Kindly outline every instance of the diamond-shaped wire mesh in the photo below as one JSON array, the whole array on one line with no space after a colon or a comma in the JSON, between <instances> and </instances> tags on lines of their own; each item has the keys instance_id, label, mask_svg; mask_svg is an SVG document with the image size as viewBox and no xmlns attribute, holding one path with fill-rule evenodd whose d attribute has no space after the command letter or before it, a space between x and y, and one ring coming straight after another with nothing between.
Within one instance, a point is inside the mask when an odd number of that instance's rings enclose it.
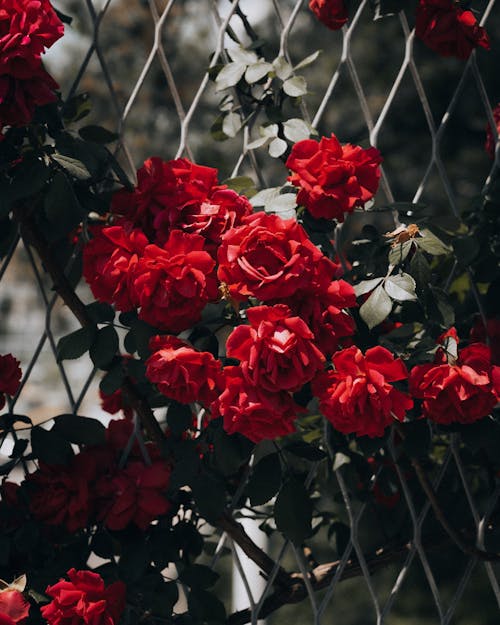
<instances>
[{"instance_id":1,"label":"diamond-shaped wire mesh","mask_svg":"<svg viewBox=\"0 0 500 625\"><path fill-rule=\"evenodd\" d=\"M311 74L310 95L301 103L300 114L324 135L334 131L345 141L364 140L380 148L385 158L380 198L388 202L430 199L449 213L458 215L465 202L481 191L491 165L482 151L485 124L495 127L491 108L500 91L500 78L473 53L467 62L439 59L418 45L404 13L373 24L369 0L351 3L351 19L340 33L322 32L319 43L309 32L319 33L304 0L220 0L148 0L87 0L83 3L68 1L60 8L77 14L75 31L47 59L55 75L61 80L67 98L84 89L94 97L95 118L121 135L117 153L132 178L142 159L156 152L165 158L186 156L204 164L218 165L228 177L244 173L253 176L259 186L268 186L284 172L266 153L245 149L250 134L248 128L225 144L211 142L207 131L214 119L218 100L208 70L225 58L224 48L237 39L248 45L242 15L248 15L257 33L271 40L273 57L281 55L295 63L322 45L326 49ZM416 501L405 473L395 464L413 531L411 541L400 548L402 557L383 571L384 553L371 553L365 544L366 524L373 524L368 504L354 500L342 467L336 473L338 495L344 506L350 533L319 593L314 591L307 575L309 565L304 554L286 541L265 543L277 562L272 575L259 583L248 572L245 557L233 548L234 578L241 578L249 614L238 622L255 622L268 614L274 579L282 563L304 574L309 608L284 608L285 616L273 615L272 622L335 623L420 623L460 623L462 604L473 578L483 600L500 607L500 589L494 565L461 555L457 587L444 593L439 576L439 546L426 547L421 539L431 512L429 502ZM54 353L58 338L78 326L52 291L39 262L19 239L15 239L0 268L0 302L3 313L2 354L11 351L23 361L23 382L9 409L41 422L59 413L71 412L103 417L97 406L97 382L90 358L58 364ZM457 480L465 494L481 548L489 517L497 501L498 491L486 501L475 502L458 440L454 437L434 479L434 487L439 494L451 479ZM487 26L500 22L500 3L491 0L481 5L481 23ZM414 620L400 620L416 579L426 594L413 599ZM457 132L472 142L450 160ZM211 563L215 567L229 539L223 534ZM8 456L10 440L6 440L0 453ZM483 172L482 178L470 176L469 168ZM79 57L77 67L63 59ZM441 71L447 92L440 88ZM397 451L391 442L390 452L396 458Z\"/></svg>"}]
</instances>

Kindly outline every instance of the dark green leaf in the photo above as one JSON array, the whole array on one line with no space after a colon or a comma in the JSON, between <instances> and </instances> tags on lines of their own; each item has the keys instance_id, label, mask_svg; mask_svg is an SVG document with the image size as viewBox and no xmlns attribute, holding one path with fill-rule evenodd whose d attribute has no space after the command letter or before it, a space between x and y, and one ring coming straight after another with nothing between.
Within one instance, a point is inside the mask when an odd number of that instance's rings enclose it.
<instances>
[{"instance_id":1,"label":"dark green leaf","mask_svg":"<svg viewBox=\"0 0 500 625\"><path fill-rule=\"evenodd\" d=\"M256 193L255 184L253 180L249 177L245 176L238 176L238 177L227 179L222 182L225 184L231 189L235 191L239 194L243 194L250 197Z\"/></svg>"},{"instance_id":2,"label":"dark green leaf","mask_svg":"<svg viewBox=\"0 0 500 625\"><path fill-rule=\"evenodd\" d=\"M136 536L133 541L127 542L119 561L118 569L120 578L129 584L137 582L144 574L149 564L149 556L144 539L140 539Z\"/></svg>"},{"instance_id":3,"label":"dark green leaf","mask_svg":"<svg viewBox=\"0 0 500 625\"><path fill-rule=\"evenodd\" d=\"M296 544L299 544L312 533L312 503L307 492L302 480L295 478L290 478L283 486L278 494L274 509L275 519L277 527L286 537Z\"/></svg>"},{"instance_id":4,"label":"dark green leaf","mask_svg":"<svg viewBox=\"0 0 500 625\"><path fill-rule=\"evenodd\" d=\"M57 357L58 361L70 359L77 359L89 350L93 342L96 332L96 328L93 326L88 326L75 331L70 334L65 336L60 339L57 345Z\"/></svg>"},{"instance_id":5,"label":"dark green leaf","mask_svg":"<svg viewBox=\"0 0 500 625\"><path fill-rule=\"evenodd\" d=\"M161 584L161 586L155 588L151 594L150 603L153 614L157 615L164 619L167 619L169 623L170 621L174 607L177 602L179 597L179 593L177 583L172 581L173 582L165 582Z\"/></svg>"},{"instance_id":6,"label":"dark green leaf","mask_svg":"<svg viewBox=\"0 0 500 625\"><path fill-rule=\"evenodd\" d=\"M428 452L431 440L431 434L429 424L425 419L413 422L405 423L401 425L406 435L403 444L404 450L412 457L418 457L425 456Z\"/></svg>"},{"instance_id":7,"label":"dark green leaf","mask_svg":"<svg viewBox=\"0 0 500 625\"><path fill-rule=\"evenodd\" d=\"M96 125L88 125L79 129L79 133L80 137L86 141L89 141L100 144L107 144L116 141L119 137L119 135L106 129L106 128Z\"/></svg>"},{"instance_id":8,"label":"dark green leaf","mask_svg":"<svg viewBox=\"0 0 500 625\"><path fill-rule=\"evenodd\" d=\"M193 524L187 521L181 521L173 527L172 531L177 548L182 551L186 558L192 557L196 557L202 553L204 541L199 532Z\"/></svg>"},{"instance_id":9,"label":"dark green leaf","mask_svg":"<svg viewBox=\"0 0 500 625\"><path fill-rule=\"evenodd\" d=\"M338 557L341 558L345 551L348 545L350 538L350 534L351 534L349 526L341 522L333 522L328 531L328 537L331 538L331 536L335 535L336 547Z\"/></svg>"},{"instance_id":10,"label":"dark green leaf","mask_svg":"<svg viewBox=\"0 0 500 625\"><path fill-rule=\"evenodd\" d=\"M182 582L192 588L206 589L214 585L219 578L220 575L207 566L196 564L192 564L180 573L179 577Z\"/></svg>"},{"instance_id":11,"label":"dark green leaf","mask_svg":"<svg viewBox=\"0 0 500 625\"><path fill-rule=\"evenodd\" d=\"M8 536L4 535L0 535L0 567L4 567L8 565L10 556L11 540Z\"/></svg>"},{"instance_id":12,"label":"dark green leaf","mask_svg":"<svg viewBox=\"0 0 500 625\"><path fill-rule=\"evenodd\" d=\"M434 299L434 311L431 307L430 317L434 319L441 317L443 326L448 328L454 325L455 321L455 314L454 309L449 300L449 298L445 291L436 287L431 286L430 289Z\"/></svg>"},{"instance_id":13,"label":"dark green leaf","mask_svg":"<svg viewBox=\"0 0 500 625\"><path fill-rule=\"evenodd\" d=\"M223 513L225 506L225 491L223 482L215 479L207 474L202 474L196 478L192 486L194 498L201 516L210 522L215 520Z\"/></svg>"},{"instance_id":14,"label":"dark green leaf","mask_svg":"<svg viewBox=\"0 0 500 625\"><path fill-rule=\"evenodd\" d=\"M82 93L71 98L65 103L63 111L63 118L66 123L69 123L79 121L90 113L92 107L88 93Z\"/></svg>"},{"instance_id":15,"label":"dark green leaf","mask_svg":"<svg viewBox=\"0 0 500 625\"><path fill-rule=\"evenodd\" d=\"M29 443L30 442L26 439L16 439L13 449L10 455L9 454L9 458L17 458L21 457L24 453Z\"/></svg>"},{"instance_id":16,"label":"dark green leaf","mask_svg":"<svg viewBox=\"0 0 500 625\"><path fill-rule=\"evenodd\" d=\"M224 605L217 597L205 590L196 589L190 592L188 598L188 606L189 612L199 623L222 624L226 622L226 613Z\"/></svg>"},{"instance_id":17,"label":"dark green leaf","mask_svg":"<svg viewBox=\"0 0 500 625\"><path fill-rule=\"evenodd\" d=\"M56 161L60 166L72 176L77 179L82 180L88 180L91 176L91 175L85 164L81 162L81 161L63 154L56 153L52 155L52 159Z\"/></svg>"},{"instance_id":18,"label":"dark green leaf","mask_svg":"<svg viewBox=\"0 0 500 625\"><path fill-rule=\"evenodd\" d=\"M312 461L319 461L326 457L326 453L319 448L304 441L293 441L285 445L284 449L289 452L299 457Z\"/></svg>"},{"instance_id":19,"label":"dark green leaf","mask_svg":"<svg viewBox=\"0 0 500 625\"><path fill-rule=\"evenodd\" d=\"M101 422L94 418L71 414L63 414L53 418L56 420L52 431L71 442L79 445L97 445L104 444L106 436L106 430L104 426Z\"/></svg>"},{"instance_id":20,"label":"dark green leaf","mask_svg":"<svg viewBox=\"0 0 500 625\"><path fill-rule=\"evenodd\" d=\"M416 250L410 262L410 272L415 280L417 286L417 290L420 292L428 288L431 280L431 268L425 256L418 250Z\"/></svg>"},{"instance_id":21,"label":"dark green leaf","mask_svg":"<svg viewBox=\"0 0 500 625\"><path fill-rule=\"evenodd\" d=\"M263 458L254 466L249 480L244 493L249 497L252 506L262 505L271 499L278 491L282 483L281 466L278 453L274 453L268 455Z\"/></svg>"},{"instance_id":22,"label":"dark green leaf","mask_svg":"<svg viewBox=\"0 0 500 625\"><path fill-rule=\"evenodd\" d=\"M7 192L9 204L34 195L43 189L50 176L51 172L44 162L36 158L27 158L12 171L13 180Z\"/></svg>"},{"instance_id":23,"label":"dark green leaf","mask_svg":"<svg viewBox=\"0 0 500 625\"><path fill-rule=\"evenodd\" d=\"M114 320L115 312L112 306L106 303L102 302L94 302L86 306L87 311L89 315L95 323L101 323L110 322Z\"/></svg>"},{"instance_id":24,"label":"dark green leaf","mask_svg":"<svg viewBox=\"0 0 500 625\"><path fill-rule=\"evenodd\" d=\"M121 387L125 378L121 362L117 364L110 369L104 376L101 381L99 386L101 391L106 395L110 395Z\"/></svg>"},{"instance_id":25,"label":"dark green leaf","mask_svg":"<svg viewBox=\"0 0 500 625\"><path fill-rule=\"evenodd\" d=\"M52 240L67 234L77 226L82 221L83 215L83 210L75 194L72 186L66 175L62 172L57 172L54 177L45 195L44 202L44 207L45 213L50 225L49 235Z\"/></svg>"},{"instance_id":26,"label":"dark green leaf","mask_svg":"<svg viewBox=\"0 0 500 625\"><path fill-rule=\"evenodd\" d=\"M235 474L245 462L247 462L255 445L245 437L237 433L230 435L226 433L222 426L221 419L212 421L207 432L209 436L209 440L213 443L214 451L212 458L215 470L225 476Z\"/></svg>"},{"instance_id":27,"label":"dark green leaf","mask_svg":"<svg viewBox=\"0 0 500 625\"><path fill-rule=\"evenodd\" d=\"M113 326L110 325L98 330L90 348L90 356L95 366L101 368L105 367L111 362L118 351L119 347L119 342L116 330Z\"/></svg>"},{"instance_id":28,"label":"dark green leaf","mask_svg":"<svg viewBox=\"0 0 500 625\"><path fill-rule=\"evenodd\" d=\"M31 443L34 456L45 463L53 465L67 465L73 456L73 451L70 442L53 430L48 431L38 426L32 428L31 437Z\"/></svg>"},{"instance_id":29,"label":"dark green leaf","mask_svg":"<svg viewBox=\"0 0 500 625\"><path fill-rule=\"evenodd\" d=\"M457 260L462 267L467 267L476 259L481 249L479 241L474 236L464 236L455 238L452 243Z\"/></svg>"},{"instance_id":30,"label":"dark green leaf","mask_svg":"<svg viewBox=\"0 0 500 625\"><path fill-rule=\"evenodd\" d=\"M115 552L113 540L110 534L106 530L101 529L93 536L91 542L90 546L92 551L98 556L105 559L109 559L113 558Z\"/></svg>"},{"instance_id":31,"label":"dark green leaf","mask_svg":"<svg viewBox=\"0 0 500 625\"><path fill-rule=\"evenodd\" d=\"M192 411L189 405L179 403L175 401L172 401L167 410L167 423L173 435L177 437L181 436L183 432L192 427L193 417Z\"/></svg>"}]
</instances>

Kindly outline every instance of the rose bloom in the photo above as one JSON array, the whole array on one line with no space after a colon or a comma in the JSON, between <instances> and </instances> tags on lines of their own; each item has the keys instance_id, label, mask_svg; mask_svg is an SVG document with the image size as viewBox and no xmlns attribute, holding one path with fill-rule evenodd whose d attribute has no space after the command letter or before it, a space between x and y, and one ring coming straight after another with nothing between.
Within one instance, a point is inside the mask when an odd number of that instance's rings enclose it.
<instances>
[{"instance_id":1,"label":"rose bloom","mask_svg":"<svg viewBox=\"0 0 500 625\"><path fill-rule=\"evenodd\" d=\"M126 588L124 582L118 581L106 587L100 575L94 572L85 570L78 571L73 568L67 572L69 582L63 579L46 589L45 593L52 598L51 602L41 608L42 615L49 625L117 625L125 606Z\"/></svg>"},{"instance_id":2,"label":"rose bloom","mask_svg":"<svg viewBox=\"0 0 500 625\"><path fill-rule=\"evenodd\" d=\"M379 151L373 147L366 149L349 144L341 144L333 133L330 138L322 137L319 142L308 139L295 144L285 165L294 173L287 179L298 188L297 202L302 205L316 218L336 219L341 222L344 220L344 213L352 212L355 207L362 206L376 194L379 185L381 156Z\"/></svg>"},{"instance_id":3,"label":"rose bloom","mask_svg":"<svg viewBox=\"0 0 500 625\"><path fill-rule=\"evenodd\" d=\"M220 387L221 379L221 364L211 353L197 351L185 342L173 336L162 337L158 336L150 340L150 347L153 353L146 362L146 376L152 383L156 384L161 394L182 403L190 403L195 402L208 403L214 400Z\"/></svg>"},{"instance_id":4,"label":"rose bloom","mask_svg":"<svg viewBox=\"0 0 500 625\"><path fill-rule=\"evenodd\" d=\"M0 8L0 74L6 74L16 78L29 79L37 70L40 63L40 56L44 49L48 48L64 34L64 26L52 7L49 0L2 0Z\"/></svg>"},{"instance_id":5,"label":"rose bloom","mask_svg":"<svg viewBox=\"0 0 500 625\"><path fill-rule=\"evenodd\" d=\"M283 220L276 215L260 212L243 219L243 225L228 231L223 237L218 253L219 266L218 271L219 280L227 286L230 296L237 301L246 301L250 295L264 301L286 298L308 284L318 262L323 256L319 249L312 243L304 229L293 219Z\"/></svg>"},{"instance_id":6,"label":"rose bloom","mask_svg":"<svg viewBox=\"0 0 500 625\"><path fill-rule=\"evenodd\" d=\"M14 396L19 389L22 373L20 366L20 361L15 358L12 354L7 354L5 355L0 355L0 409L2 409L5 404L5 400L4 393L10 396Z\"/></svg>"},{"instance_id":7,"label":"rose bloom","mask_svg":"<svg viewBox=\"0 0 500 625\"><path fill-rule=\"evenodd\" d=\"M118 389L110 394L106 394L101 390L99 390L99 395L101 402L101 408L106 412L112 415L122 412L127 419L132 419L134 412L130 405L127 404L124 398L122 389Z\"/></svg>"},{"instance_id":8,"label":"rose bloom","mask_svg":"<svg viewBox=\"0 0 500 625\"><path fill-rule=\"evenodd\" d=\"M123 530L131 522L144 531L156 518L167 513L171 505L165 494L169 484L171 471L170 466L161 460L154 460L151 466L147 466L141 461L133 460L128 462L125 468L116 470L115 474L103 476L96 482L95 491L98 502L98 517L110 530Z\"/></svg>"},{"instance_id":9,"label":"rose bloom","mask_svg":"<svg viewBox=\"0 0 500 625\"><path fill-rule=\"evenodd\" d=\"M354 288L343 280L332 280L337 272L337 265L325 257L316 266L316 272L308 288L301 290L284 302L289 306L294 314L298 316L309 326L315 337L315 344L325 356L329 357L342 345L350 345L350 337L355 333L355 324L354 320L345 309L357 306Z\"/></svg>"},{"instance_id":10,"label":"rose bloom","mask_svg":"<svg viewBox=\"0 0 500 625\"><path fill-rule=\"evenodd\" d=\"M91 454L83 453L73 457L70 467L54 466L40 462L40 468L32 474L28 475L25 482L29 491L29 505L31 513L36 519L50 525L63 526L71 533L85 527L91 513L92 503L90 484L96 475L97 469L95 461Z\"/></svg>"},{"instance_id":11,"label":"rose bloom","mask_svg":"<svg viewBox=\"0 0 500 625\"><path fill-rule=\"evenodd\" d=\"M442 56L454 56L461 59L468 59L473 49L478 46L490 50L489 38L484 28L479 25L472 11L462 9L459 3L452 0L420 0L416 13L415 34L430 48Z\"/></svg>"},{"instance_id":12,"label":"rose bloom","mask_svg":"<svg viewBox=\"0 0 500 625\"><path fill-rule=\"evenodd\" d=\"M479 316L470 331L470 340L473 342L484 343L488 337L488 339L491 352L491 361L493 365L500 365L500 318L496 317L490 318L486 320L486 329L485 327L480 316Z\"/></svg>"},{"instance_id":13,"label":"rose bloom","mask_svg":"<svg viewBox=\"0 0 500 625\"><path fill-rule=\"evenodd\" d=\"M124 216L144 231L151 241L161 244L167 240L171 225L177 222L180 211L191 204L204 201L213 187L217 185L217 170L213 168L197 165L184 158L168 161L164 161L158 157L153 157L145 161L144 165L137 172L137 185L133 191L121 190L113 195L111 211ZM154 223L158 217L158 224Z\"/></svg>"},{"instance_id":14,"label":"rose bloom","mask_svg":"<svg viewBox=\"0 0 500 625\"><path fill-rule=\"evenodd\" d=\"M323 24L332 30L339 30L348 20L348 12L343 0L310 0L309 5L310 9Z\"/></svg>"},{"instance_id":15,"label":"rose bloom","mask_svg":"<svg viewBox=\"0 0 500 625\"><path fill-rule=\"evenodd\" d=\"M131 271L148 244L148 240L140 230L131 228L130 224L124 224L107 227L91 227L93 237L85 246L83 252L83 275L96 299L116 306L119 311L130 311L133 307L130 297L128 280Z\"/></svg>"},{"instance_id":16,"label":"rose bloom","mask_svg":"<svg viewBox=\"0 0 500 625\"><path fill-rule=\"evenodd\" d=\"M6 588L5 590L0 591L0 625L21 625L25 622L29 615L30 604L24 597L20 591L13 589Z\"/></svg>"},{"instance_id":17,"label":"rose bloom","mask_svg":"<svg viewBox=\"0 0 500 625\"><path fill-rule=\"evenodd\" d=\"M410 391L413 397L422 399L422 409L423 415L440 424L460 423L465 424L471 423L488 415L498 402L500 391L500 367L491 365L491 351L485 344L475 343L459 351L456 363L447 363L443 350L439 349L436 355L435 362L416 366L410 372Z\"/></svg>"},{"instance_id":18,"label":"rose bloom","mask_svg":"<svg viewBox=\"0 0 500 625\"><path fill-rule=\"evenodd\" d=\"M272 440L295 431L294 422L298 415L302 410L293 400L290 394L286 392L271 393L251 384L243 374L241 368L236 366L229 366L224 368L224 390L212 405L211 410L213 418L222 417L224 430L229 434L240 433L255 443L265 440Z\"/></svg>"},{"instance_id":19,"label":"rose bloom","mask_svg":"<svg viewBox=\"0 0 500 625\"><path fill-rule=\"evenodd\" d=\"M495 155L495 149L496 143L491 126L487 124L486 131L485 150L489 157L493 159ZM493 115L498 135L500 132L500 102L493 110Z\"/></svg>"},{"instance_id":20,"label":"rose bloom","mask_svg":"<svg viewBox=\"0 0 500 625\"><path fill-rule=\"evenodd\" d=\"M0 129L5 126L13 126L17 127L24 126L30 123L33 117L36 107L42 106L58 100L54 91L60 88L54 79L40 66L35 75L25 79L15 78L8 75L0 75Z\"/></svg>"},{"instance_id":21,"label":"rose bloom","mask_svg":"<svg viewBox=\"0 0 500 625\"><path fill-rule=\"evenodd\" d=\"M228 357L240 359L243 375L255 386L274 393L283 390L294 392L298 390L315 376L318 371L323 369L325 358L314 343L314 335L301 318L292 315L289 307L283 304L272 306L261 306L247 309L248 325L237 326L227 340L226 348Z\"/></svg>"},{"instance_id":22,"label":"rose bloom","mask_svg":"<svg viewBox=\"0 0 500 625\"><path fill-rule=\"evenodd\" d=\"M364 356L355 345L333 354L332 361L334 369L321 374L312 383L313 393L319 398L321 411L337 430L346 434L354 433L358 436L381 437L388 426L396 419L402 421L407 410L413 406L413 402L409 396L394 387L391 383L407 379L408 373L404 364L400 359L396 359L387 349L379 346L367 350Z\"/></svg>"},{"instance_id":23,"label":"rose bloom","mask_svg":"<svg viewBox=\"0 0 500 625\"><path fill-rule=\"evenodd\" d=\"M129 279L131 298L135 306L140 307L139 318L160 329L174 333L178 333L190 327L200 320L202 310L209 301L216 300L218 296L218 287L214 269L216 263L204 249L204 239L200 236L173 230L166 244L161 248L153 244L146 246L143 255L133 267Z\"/></svg>"}]
</instances>

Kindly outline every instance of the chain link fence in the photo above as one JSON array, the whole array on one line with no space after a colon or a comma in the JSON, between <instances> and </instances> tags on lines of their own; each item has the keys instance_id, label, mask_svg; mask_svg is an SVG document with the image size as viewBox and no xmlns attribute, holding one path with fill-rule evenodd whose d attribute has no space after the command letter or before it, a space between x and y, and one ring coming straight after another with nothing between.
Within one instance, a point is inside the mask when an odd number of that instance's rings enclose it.
<instances>
[{"instance_id":1,"label":"chain link fence","mask_svg":"<svg viewBox=\"0 0 500 625\"><path fill-rule=\"evenodd\" d=\"M226 57L224 50L239 38L244 46L248 44L244 15L254 20L255 29L274 33L274 53L294 63L317 46L313 36L307 38L312 19L303 0L220 1L200 0L194 3L173 0L136 3L117 0L84 1L78 10L84 33L75 35L62 52L55 47L49 60L56 77L64 55L76 48L82 52L78 69L70 68L63 80L68 98L83 89L97 87L97 108L104 111L121 137L116 151L131 178L148 150L148 136L159 151L164 130L163 158L186 156L203 164L214 164L207 157L217 150L227 176L251 175L259 186L271 186L276 165L267 155L246 147L251 140L249 127L226 143L215 146L200 132L218 100L209 70ZM324 52L309 96L301 103L300 114L324 135L333 130L348 141L351 130L388 155L383 166L381 193L384 201L423 201L431 194L450 214L459 215L463 204L488 184L488 169L494 166L481 151L486 123L495 128L492 107L500 82L493 69L482 67L474 52L467 62L435 60L438 76L429 76L427 59L418 46L404 13L373 24L369 0L352 3L350 22L338 33L327 33L332 46ZM335 564L317 587L306 581L307 607L287 607L270 617L270 622L337 623L441 624L464 623L464 603L477 601L495 612L500 605L497 565L462 555L453 557L454 585L441 586L444 572L441 546L423 541L430 510L430 502L414 500L406 475L395 465L414 532L410 541L395 548L397 560L366 547L366 528L374 523L368 504L353 499L341 466L336 472L338 499L344 503L350 533ZM2 353L11 351L23 361L23 381L9 408L15 413L29 415L35 424L65 411L104 418L98 407L96 371L87 355L75 362L56 362L56 341L77 325L55 296L40 264L23 242L16 238L0 267L0 304L2 308ZM305 553L274 535L272 541L263 540L277 562L272 575L266 580L249 571L244 555L232 547L235 584L243 590L246 607L240 601L230 623L256 622L273 612L276 599L273 583L283 563L307 576L310 564ZM450 480L458 481L466 497L478 547L483 549L485 532L500 492L481 502L475 501L458 439L454 437L433 483L439 494ZM119 62L120 48L108 48L110 31L116 40L128 36L137 11L140 16L141 42L137 46L141 66L131 64L129 73ZM447 161L464 116L469 120L476 143ZM491 28L500 22L500 6L496 0L482 4L480 23ZM182 45L188 39L197 36L204 55L185 58ZM214 567L232 540L222 534L211 562ZM436 105L435 94L441 70L447 88ZM7 457L16 439L15 434L4 439L1 454ZM411 138L411 117L420 119L419 136ZM414 596L416 580L425 593ZM190 71L183 76L183 62L189 63ZM120 13L127 29L120 33ZM483 177L469 175L471 171L482 171ZM396 456L393 441L388 448ZM371 61L379 56L378 67ZM375 28L379 34L369 39Z\"/></svg>"}]
</instances>

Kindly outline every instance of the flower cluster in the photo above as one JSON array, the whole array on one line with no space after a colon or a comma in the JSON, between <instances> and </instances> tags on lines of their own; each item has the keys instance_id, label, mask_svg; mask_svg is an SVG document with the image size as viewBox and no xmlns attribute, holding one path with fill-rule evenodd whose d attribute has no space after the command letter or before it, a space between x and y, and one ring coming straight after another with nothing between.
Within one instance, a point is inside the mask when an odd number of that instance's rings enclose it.
<instances>
[{"instance_id":1,"label":"flower cluster","mask_svg":"<svg viewBox=\"0 0 500 625\"><path fill-rule=\"evenodd\" d=\"M36 107L55 101L56 97L54 91L58 86L51 76L44 70L40 55L63 35L64 26L48 0L4 0L0 9L0 130L6 126L23 126L31 121Z\"/></svg>"},{"instance_id":2,"label":"flower cluster","mask_svg":"<svg viewBox=\"0 0 500 625\"><path fill-rule=\"evenodd\" d=\"M70 533L83 529L90 523L101 523L111 530L122 530L131 523L142 529L146 529L152 521L169 511L170 504L166 494L169 484L171 470L169 464L160 458L157 448L149 444L147 449L151 459L151 464L145 464L137 444L133 446L125 466L120 465L120 458L133 434L133 423L128 420L112 420L108 427L106 444L98 446L89 446L73 457L67 466L50 465L41 461L37 470L28 475L23 485L28 495L30 513L34 518L51 526L64 527Z\"/></svg>"},{"instance_id":3,"label":"flower cluster","mask_svg":"<svg viewBox=\"0 0 500 625\"><path fill-rule=\"evenodd\" d=\"M0 410L4 407L6 402L5 395L14 396L19 389L22 373L19 365L19 361L11 354L4 355L0 355Z\"/></svg>"}]
</instances>

